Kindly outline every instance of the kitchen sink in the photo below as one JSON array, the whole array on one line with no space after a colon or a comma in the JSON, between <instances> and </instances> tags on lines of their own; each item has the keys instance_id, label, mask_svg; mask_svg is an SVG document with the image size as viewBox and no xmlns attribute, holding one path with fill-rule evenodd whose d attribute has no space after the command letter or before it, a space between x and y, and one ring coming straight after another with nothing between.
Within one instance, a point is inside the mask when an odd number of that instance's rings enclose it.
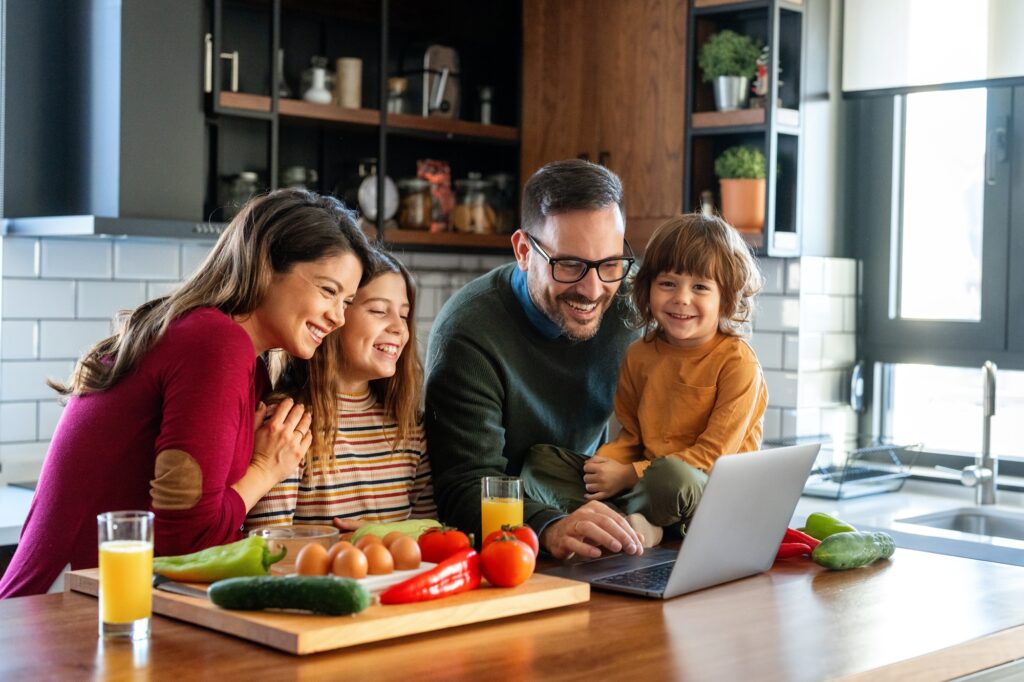
<instances>
[{"instance_id":1,"label":"kitchen sink","mask_svg":"<svg viewBox=\"0 0 1024 682\"><path fill-rule=\"evenodd\" d=\"M1024 541L1024 513L983 507L967 507L896 520L901 523L916 524L941 529L982 536L998 537Z\"/></svg>"}]
</instances>

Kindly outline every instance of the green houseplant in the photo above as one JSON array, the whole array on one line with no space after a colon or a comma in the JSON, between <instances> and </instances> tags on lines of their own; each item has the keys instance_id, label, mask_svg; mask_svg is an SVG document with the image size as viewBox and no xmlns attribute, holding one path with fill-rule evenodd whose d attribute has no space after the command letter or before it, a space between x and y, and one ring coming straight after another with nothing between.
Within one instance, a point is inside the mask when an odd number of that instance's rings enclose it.
<instances>
[{"instance_id":1,"label":"green houseplant","mask_svg":"<svg viewBox=\"0 0 1024 682\"><path fill-rule=\"evenodd\" d=\"M720 179L721 210L723 218L741 231L760 232L763 228L765 212L766 162L764 154L756 147L740 145L728 148L717 157L714 164L714 172Z\"/></svg>"},{"instance_id":2,"label":"green houseplant","mask_svg":"<svg viewBox=\"0 0 1024 682\"><path fill-rule=\"evenodd\" d=\"M698 63L704 81L713 83L716 107L721 112L745 107L748 95L750 79L756 74L757 60L761 53L761 46L749 37L730 30L724 30L710 36L700 49L698 57Z\"/></svg>"}]
</instances>

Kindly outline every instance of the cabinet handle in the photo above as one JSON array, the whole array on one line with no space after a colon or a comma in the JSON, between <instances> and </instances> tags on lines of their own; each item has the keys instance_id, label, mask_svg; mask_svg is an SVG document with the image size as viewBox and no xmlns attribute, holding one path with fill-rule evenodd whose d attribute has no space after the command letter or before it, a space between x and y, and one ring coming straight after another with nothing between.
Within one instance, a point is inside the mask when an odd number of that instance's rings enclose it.
<instances>
[{"instance_id":1,"label":"cabinet handle","mask_svg":"<svg viewBox=\"0 0 1024 682\"><path fill-rule=\"evenodd\" d=\"M204 92L208 93L212 93L213 87L213 54L212 33L206 33L204 40Z\"/></svg>"},{"instance_id":2,"label":"cabinet handle","mask_svg":"<svg viewBox=\"0 0 1024 682\"><path fill-rule=\"evenodd\" d=\"M987 142L986 157L986 185L997 185L995 163L1005 163L1008 158L1006 127L999 127L990 131Z\"/></svg>"},{"instance_id":3,"label":"cabinet handle","mask_svg":"<svg viewBox=\"0 0 1024 682\"><path fill-rule=\"evenodd\" d=\"M589 158L589 153L585 152L580 152L577 156L576 158L582 160L587 161L591 160Z\"/></svg>"},{"instance_id":4,"label":"cabinet handle","mask_svg":"<svg viewBox=\"0 0 1024 682\"><path fill-rule=\"evenodd\" d=\"M239 52L235 50L236 51L221 53L219 58L229 60L231 63L231 84L230 88L232 92L238 92L239 88Z\"/></svg>"},{"instance_id":5,"label":"cabinet handle","mask_svg":"<svg viewBox=\"0 0 1024 682\"><path fill-rule=\"evenodd\" d=\"M605 167L608 167L611 157L610 151L603 150L598 152L598 164Z\"/></svg>"}]
</instances>

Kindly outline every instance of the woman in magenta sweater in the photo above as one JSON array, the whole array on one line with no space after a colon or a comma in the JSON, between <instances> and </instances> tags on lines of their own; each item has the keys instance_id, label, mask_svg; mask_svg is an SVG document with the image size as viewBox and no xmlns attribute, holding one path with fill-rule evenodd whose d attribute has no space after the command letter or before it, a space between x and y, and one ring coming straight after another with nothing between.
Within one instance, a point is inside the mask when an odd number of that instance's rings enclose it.
<instances>
[{"instance_id":1,"label":"woman in magenta sweater","mask_svg":"<svg viewBox=\"0 0 1024 682\"><path fill-rule=\"evenodd\" d=\"M344 311L360 283L370 248L351 215L337 200L301 190L281 190L251 200L229 225L200 269L172 295L148 302L126 316L116 334L100 342L82 357L67 386L53 385L69 399L50 446L18 548L0 584L0 598L45 592L69 563L74 570L98 565L96 514L110 510L149 509L155 513L155 553L163 555L185 553L241 539L241 526L248 510L277 483L293 472L311 443L310 422L333 421L333 414L323 415L286 401L264 422L266 408L260 399L269 381L260 355L277 347L295 358L310 359L327 334L344 324Z\"/></svg>"}]
</instances>

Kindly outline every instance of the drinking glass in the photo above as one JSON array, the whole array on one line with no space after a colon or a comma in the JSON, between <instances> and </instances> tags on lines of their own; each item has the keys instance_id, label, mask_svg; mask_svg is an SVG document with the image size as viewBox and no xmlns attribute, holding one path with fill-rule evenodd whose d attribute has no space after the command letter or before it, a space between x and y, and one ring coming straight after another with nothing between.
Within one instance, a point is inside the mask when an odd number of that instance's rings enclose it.
<instances>
[{"instance_id":1,"label":"drinking glass","mask_svg":"<svg viewBox=\"0 0 1024 682\"><path fill-rule=\"evenodd\" d=\"M99 550L99 635L105 638L144 639L149 637L152 606L153 544L154 514L146 511L114 511L97 515Z\"/></svg>"},{"instance_id":2,"label":"drinking glass","mask_svg":"<svg viewBox=\"0 0 1024 682\"><path fill-rule=\"evenodd\" d=\"M500 530L503 525L519 526L523 524L523 489L521 479L517 477L501 476L491 476L481 478L481 525L482 539L487 537L493 531Z\"/></svg>"}]
</instances>

